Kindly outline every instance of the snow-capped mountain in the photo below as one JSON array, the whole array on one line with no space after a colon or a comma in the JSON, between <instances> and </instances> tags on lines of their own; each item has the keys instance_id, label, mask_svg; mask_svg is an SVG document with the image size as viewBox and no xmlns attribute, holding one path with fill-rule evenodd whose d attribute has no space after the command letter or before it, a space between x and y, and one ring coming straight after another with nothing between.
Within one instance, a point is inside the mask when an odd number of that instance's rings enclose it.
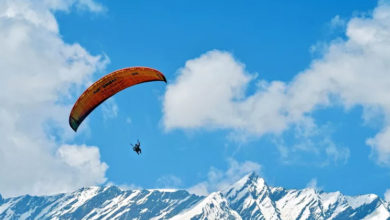
<instances>
[{"instance_id":1,"label":"snow-capped mountain","mask_svg":"<svg viewBox=\"0 0 390 220\"><path fill-rule=\"evenodd\" d=\"M371 194L352 197L342 195L340 192L328 193L316 191L315 189L309 188L301 190L289 190L279 187L271 187L267 185L263 179L253 173L246 176L228 188L223 191L223 193L229 202L232 209L236 210L240 214L243 219L283 219L338 219L342 220L347 219L390 219L390 208L388 203L384 201L376 195Z\"/></svg>"},{"instance_id":2,"label":"snow-capped mountain","mask_svg":"<svg viewBox=\"0 0 390 220\"><path fill-rule=\"evenodd\" d=\"M252 172L221 192L214 192L206 197L194 195L184 190L157 189L153 190L122 190L115 186L97 187L86 187L71 193L62 194L51 196L23 196L12 198L0 198L0 219L245 219L283 220L298 219L374 219L390 219L390 204L384 201L376 195L371 194L352 197L343 195L339 192L328 193L309 188L298 190L290 190L279 187L272 187L267 185L264 180Z\"/></svg>"},{"instance_id":3,"label":"snow-capped mountain","mask_svg":"<svg viewBox=\"0 0 390 220\"><path fill-rule=\"evenodd\" d=\"M0 201L0 219L150 219L154 218L159 219L166 219L174 216L183 210L192 207L204 198L191 194L183 190L130 190L124 191L114 186L108 187L93 187L83 188L72 193L49 196L24 196L7 199Z\"/></svg>"}]
</instances>

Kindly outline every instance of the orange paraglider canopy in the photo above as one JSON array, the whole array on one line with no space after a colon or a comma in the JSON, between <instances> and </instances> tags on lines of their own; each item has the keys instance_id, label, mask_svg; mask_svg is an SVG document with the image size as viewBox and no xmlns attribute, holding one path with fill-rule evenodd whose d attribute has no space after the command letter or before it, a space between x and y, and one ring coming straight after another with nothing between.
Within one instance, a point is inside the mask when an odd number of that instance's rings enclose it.
<instances>
[{"instance_id":1,"label":"orange paraglider canopy","mask_svg":"<svg viewBox=\"0 0 390 220\"><path fill-rule=\"evenodd\" d=\"M146 82L155 81L162 81L166 82L165 76L160 72L154 69L146 67L129 67L131 68L126 68L115 71L101 78L84 91L82 95L78 99L74 105L70 114L69 119L69 123L72 129L76 131L84 119L99 105L107 99L117 93L124 89L134 85Z\"/></svg>"}]
</instances>

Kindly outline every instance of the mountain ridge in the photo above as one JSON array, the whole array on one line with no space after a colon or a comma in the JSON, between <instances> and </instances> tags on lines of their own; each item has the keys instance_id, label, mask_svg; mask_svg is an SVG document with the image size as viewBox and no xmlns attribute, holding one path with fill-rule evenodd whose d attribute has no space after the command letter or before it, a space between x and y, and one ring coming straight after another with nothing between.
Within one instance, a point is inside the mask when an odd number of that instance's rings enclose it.
<instances>
[{"instance_id":1,"label":"mountain ridge","mask_svg":"<svg viewBox=\"0 0 390 220\"><path fill-rule=\"evenodd\" d=\"M27 195L8 198L3 198L0 194L0 219L142 219L253 219L276 220L307 219L390 219L390 204L374 194L370 194L355 196L347 196L339 192L325 192L316 190L312 188L296 189L287 189L280 187L269 186L264 179L252 172L242 178L221 191L214 192L206 196L199 196L180 189L155 189L123 190L116 186L98 186L84 187L73 192L47 196L33 196Z\"/></svg>"}]
</instances>

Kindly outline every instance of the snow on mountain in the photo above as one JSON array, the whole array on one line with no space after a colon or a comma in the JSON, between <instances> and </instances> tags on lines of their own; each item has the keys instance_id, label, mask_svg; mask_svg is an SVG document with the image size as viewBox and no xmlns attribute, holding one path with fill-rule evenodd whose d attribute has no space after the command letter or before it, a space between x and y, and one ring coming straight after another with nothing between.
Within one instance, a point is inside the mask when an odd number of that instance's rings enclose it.
<instances>
[{"instance_id":1,"label":"snow on mountain","mask_svg":"<svg viewBox=\"0 0 390 220\"><path fill-rule=\"evenodd\" d=\"M240 215L229 207L228 201L224 198L222 194L218 192L212 193L193 207L190 209L186 210L170 219L172 220L193 219L205 220L210 219L221 219L232 220L237 219L241 220Z\"/></svg>"},{"instance_id":2,"label":"snow on mountain","mask_svg":"<svg viewBox=\"0 0 390 220\"><path fill-rule=\"evenodd\" d=\"M263 179L258 177L255 173L251 173L241 179L230 187L224 190L223 193L229 201L232 208L238 212L243 219L268 219L273 220L280 219L280 214L277 209L275 203L272 199L272 192Z\"/></svg>"},{"instance_id":3,"label":"snow on mountain","mask_svg":"<svg viewBox=\"0 0 390 220\"><path fill-rule=\"evenodd\" d=\"M223 191L224 194L230 203L230 206L240 214L243 219L280 219L284 220L297 219L386 219L390 218L390 213L389 204L381 199L376 195L371 194L352 197L343 195L339 192L330 193L320 192L314 189L310 188L299 190L287 190L280 187L271 187L266 184L263 179L259 177L255 174L251 173Z\"/></svg>"},{"instance_id":4,"label":"snow on mountain","mask_svg":"<svg viewBox=\"0 0 390 220\"><path fill-rule=\"evenodd\" d=\"M123 191L113 185L106 187L91 187L83 188L72 193L55 195L56 196L23 196L5 199L0 204L0 219L150 219L157 216L161 218L169 218L199 202L203 197L191 194L183 190L168 191L150 190L133 190Z\"/></svg>"},{"instance_id":5,"label":"snow on mountain","mask_svg":"<svg viewBox=\"0 0 390 220\"><path fill-rule=\"evenodd\" d=\"M375 220L390 219L390 204L373 194L354 196L346 196L338 192L325 193L311 188L299 190L268 186L265 181L254 173L250 173L221 192L215 192L205 197L191 194L184 190L166 189L140 190L122 190L115 186L97 187L86 187L71 193L61 194L50 196L22 196L11 198L0 198L0 219L175 219L244 219L284 220L301 219L317 219L321 220L356 219Z\"/></svg>"}]
</instances>

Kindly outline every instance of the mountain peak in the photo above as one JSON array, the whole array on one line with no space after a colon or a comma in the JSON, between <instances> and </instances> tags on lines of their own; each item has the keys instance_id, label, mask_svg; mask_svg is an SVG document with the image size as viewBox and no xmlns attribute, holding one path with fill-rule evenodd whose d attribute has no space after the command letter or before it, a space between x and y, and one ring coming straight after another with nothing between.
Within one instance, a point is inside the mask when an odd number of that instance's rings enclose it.
<instances>
[{"instance_id":1,"label":"mountain peak","mask_svg":"<svg viewBox=\"0 0 390 220\"><path fill-rule=\"evenodd\" d=\"M233 192L234 191L241 191L245 188L249 188L253 189L251 191L255 190L256 191L260 191L264 188L268 188L268 187L263 178L259 177L259 175L254 172L252 172L246 175L226 189L222 191L225 194L229 194L229 191Z\"/></svg>"},{"instance_id":2,"label":"mountain peak","mask_svg":"<svg viewBox=\"0 0 390 220\"><path fill-rule=\"evenodd\" d=\"M265 179L260 178L255 172L250 172L252 173L249 173L227 188L221 191L227 198L238 197L235 199L241 199L241 197L248 193L255 192L263 191L264 188L268 188L264 180Z\"/></svg>"},{"instance_id":3,"label":"mountain peak","mask_svg":"<svg viewBox=\"0 0 390 220\"><path fill-rule=\"evenodd\" d=\"M254 172L251 172L232 185L231 187L223 191L223 193L230 203L230 206L240 214L243 219L280 219L278 210L275 203L272 199L272 192L270 187L266 184L264 179Z\"/></svg>"},{"instance_id":4,"label":"mountain peak","mask_svg":"<svg viewBox=\"0 0 390 220\"><path fill-rule=\"evenodd\" d=\"M251 171L251 172L247 174L248 178L259 178L259 176L255 171Z\"/></svg>"},{"instance_id":5,"label":"mountain peak","mask_svg":"<svg viewBox=\"0 0 390 220\"><path fill-rule=\"evenodd\" d=\"M258 180L256 179L260 178L258 174L254 171L251 172L242 177L240 180L244 180L243 179L250 181L248 180Z\"/></svg>"},{"instance_id":6,"label":"mountain peak","mask_svg":"<svg viewBox=\"0 0 390 220\"><path fill-rule=\"evenodd\" d=\"M267 185L264 179L260 177L257 173L253 172L252 172L248 174L247 178L248 182L252 182L250 183L260 186L265 186Z\"/></svg>"}]
</instances>

